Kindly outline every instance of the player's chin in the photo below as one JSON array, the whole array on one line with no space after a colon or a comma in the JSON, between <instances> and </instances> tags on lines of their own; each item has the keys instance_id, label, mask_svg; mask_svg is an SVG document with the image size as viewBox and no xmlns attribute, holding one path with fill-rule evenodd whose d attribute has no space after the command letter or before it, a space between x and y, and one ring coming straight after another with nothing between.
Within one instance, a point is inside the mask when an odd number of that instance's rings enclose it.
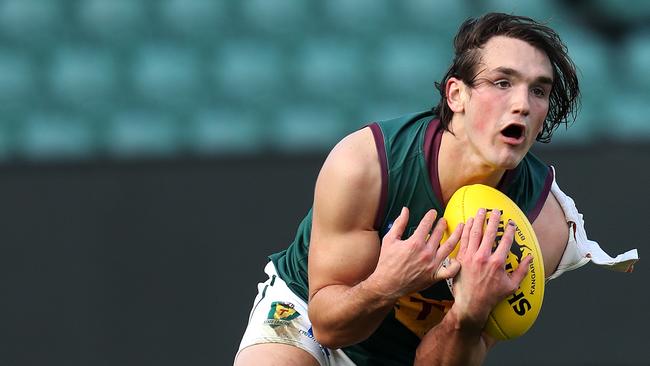
<instances>
[{"instance_id":1,"label":"player's chin","mask_svg":"<svg viewBox=\"0 0 650 366\"><path fill-rule=\"evenodd\" d=\"M520 145L509 146L503 151L500 158L504 168L508 169L512 169L519 165L519 164L524 158L531 146L527 144L518 144Z\"/></svg>"},{"instance_id":2,"label":"player's chin","mask_svg":"<svg viewBox=\"0 0 650 366\"><path fill-rule=\"evenodd\" d=\"M509 170L515 169L523 159L525 155L526 154L518 154L512 153L510 154L505 154L505 156L502 156L498 159L497 166L502 169Z\"/></svg>"}]
</instances>

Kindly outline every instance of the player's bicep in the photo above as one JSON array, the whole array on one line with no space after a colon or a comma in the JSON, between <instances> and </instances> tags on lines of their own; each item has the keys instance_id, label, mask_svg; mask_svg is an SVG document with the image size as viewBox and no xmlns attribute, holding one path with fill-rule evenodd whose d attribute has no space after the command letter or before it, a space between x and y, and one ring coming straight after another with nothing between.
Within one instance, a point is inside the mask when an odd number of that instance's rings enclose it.
<instances>
[{"instance_id":1,"label":"player's bicep","mask_svg":"<svg viewBox=\"0 0 650 366\"><path fill-rule=\"evenodd\" d=\"M340 285L351 287L357 284L369 276L376 266L379 254L379 241L376 237L376 233L359 231L337 235L329 235L322 238L318 245L314 246L310 249L309 268L309 280L310 298L322 289L329 286ZM327 243L336 243L331 245Z\"/></svg>"},{"instance_id":2,"label":"player's bicep","mask_svg":"<svg viewBox=\"0 0 650 366\"><path fill-rule=\"evenodd\" d=\"M324 164L317 181L314 200L312 228L309 257L309 275L310 297L324 287L332 285L340 285L353 286L369 276L375 268L379 254L380 242L377 232L373 227L378 207L381 187L381 173L372 135L367 128L349 136L336 146Z\"/></svg>"}]
</instances>

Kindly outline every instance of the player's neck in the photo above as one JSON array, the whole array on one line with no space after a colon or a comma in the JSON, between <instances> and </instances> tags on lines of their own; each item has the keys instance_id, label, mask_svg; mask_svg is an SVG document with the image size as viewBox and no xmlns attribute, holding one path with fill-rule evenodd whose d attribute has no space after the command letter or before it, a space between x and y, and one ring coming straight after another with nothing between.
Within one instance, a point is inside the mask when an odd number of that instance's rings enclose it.
<instances>
[{"instance_id":1,"label":"player's neck","mask_svg":"<svg viewBox=\"0 0 650 366\"><path fill-rule=\"evenodd\" d=\"M496 187L501 179L506 170L502 169L496 169L488 165L461 139L446 130L443 134L439 151L437 164L439 181L444 202L446 204L456 190L463 186L471 184L484 184L492 187Z\"/></svg>"}]
</instances>

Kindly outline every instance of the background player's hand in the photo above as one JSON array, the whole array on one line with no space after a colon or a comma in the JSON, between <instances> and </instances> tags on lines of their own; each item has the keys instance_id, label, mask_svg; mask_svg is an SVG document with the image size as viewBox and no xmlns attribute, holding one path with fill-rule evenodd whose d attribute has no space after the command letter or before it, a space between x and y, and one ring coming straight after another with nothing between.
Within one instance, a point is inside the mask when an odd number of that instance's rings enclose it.
<instances>
[{"instance_id":1,"label":"background player's hand","mask_svg":"<svg viewBox=\"0 0 650 366\"><path fill-rule=\"evenodd\" d=\"M514 238L515 226L513 222L505 223L504 233L496 249L492 252L493 244L496 238L501 214L498 210L492 210L484 232L483 227L487 214L485 209L480 209L475 218L468 219L461 237L459 251L456 258L461 265L461 269L454 280L454 309L463 324L482 329L490 313L497 303L516 291L527 272L532 257L526 256L515 271L508 273L505 269L506 260Z\"/></svg>"},{"instance_id":2,"label":"background player's hand","mask_svg":"<svg viewBox=\"0 0 650 366\"><path fill-rule=\"evenodd\" d=\"M368 281L373 284L374 288L385 296L396 298L428 287L441 280L455 276L459 269L459 264L454 261L444 268L442 264L459 240L462 232L463 224L459 225L444 243L440 243L442 237L447 226L446 221L442 217L430 232L437 216L437 212L432 209L425 214L414 233L408 238L402 238L408 222L409 212L408 208L403 208L400 214L389 231L383 238L377 266Z\"/></svg>"}]
</instances>

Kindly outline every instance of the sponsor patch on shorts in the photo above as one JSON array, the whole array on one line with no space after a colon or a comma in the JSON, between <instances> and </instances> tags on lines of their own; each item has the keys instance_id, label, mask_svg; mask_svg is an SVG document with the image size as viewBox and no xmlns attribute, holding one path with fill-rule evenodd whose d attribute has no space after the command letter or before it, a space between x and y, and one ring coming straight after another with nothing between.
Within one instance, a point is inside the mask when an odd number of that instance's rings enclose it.
<instances>
[{"instance_id":1,"label":"sponsor patch on shorts","mask_svg":"<svg viewBox=\"0 0 650 366\"><path fill-rule=\"evenodd\" d=\"M299 312L295 310L293 303L284 302L280 302L276 301L271 303L270 309L265 323L274 328L283 325L289 325L292 321L300 316Z\"/></svg>"}]
</instances>

